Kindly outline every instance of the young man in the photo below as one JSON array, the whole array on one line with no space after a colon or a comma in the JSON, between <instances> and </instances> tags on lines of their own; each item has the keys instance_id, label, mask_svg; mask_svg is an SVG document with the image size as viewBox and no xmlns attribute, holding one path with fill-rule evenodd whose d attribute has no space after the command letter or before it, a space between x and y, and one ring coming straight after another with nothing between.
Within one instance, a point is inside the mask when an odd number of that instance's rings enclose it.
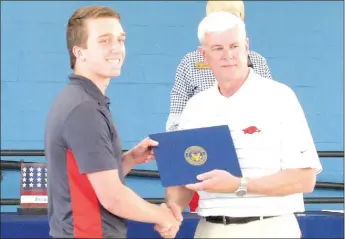
<instances>
[{"instance_id":1,"label":"young man","mask_svg":"<svg viewBox=\"0 0 345 239\"><path fill-rule=\"evenodd\" d=\"M195 95L209 88L214 84L215 80L214 74L205 63L202 55L198 49L185 55L178 66L173 87L171 91L170 107L170 111L168 119L166 123L166 131L172 131L177 130L179 125L181 114L188 100ZM228 12L239 16L243 21L245 16L244 5L243 1L234 1L208 1L206 7L206 16L214 12L222 11ZM258 53L254 51L249 51L248 60L248 64L256 73L265 78L272 79L271 73L268 66L266 59ZM197 209L199 197L196 192L190 203L190 211L194 212Z\"/></svg>"},{"instance_id":2,"label":"young man","mask_svg":"<svg viewBox=\"0 0 345 239\"><path fill-rule=\"evenodd\" d=\"M317 175L322 169L312 137L302 108L295 94L288 86L273 80L268 80L260 76L247 66L249 47L244 22L234 15L226 12L215 12L203 19L198 28L198 36L200 44L200 51L216 78L216 85L194 96L187 104L182 114L179 129L186 129L206 127L221 125L228 125L233 139L242 172L244 178L238 178L225 171L215 170L202 174L198 176L199 183L178 187L167 188L166 197L168 203L175 203L179 205L181 211L187 206L194 192L198 191L200 197L199 206L197 212L201 217L195 233L196 238L300 238L301 234L298 222L293 213L304 211L303 193L311 193L314 189ZM176 231L170 231L171 235L176 235ZM160 231L159 226L155 229Z\"/></svg>"},{"instance_id":3,"label":"young man","mask_svg":"<svg viewBox=\"0 0 345 239\"><path fill-rule=\"evenodd\" d=\"M164 204L158 206L148 203L124 185L124 177L135 165L150 161L154 158L152 148L159 143L146 138L135 147L122 155L120 137L113 122L109 108L110 100L104 95L111 79L120 75L122 65L125 58L125 41L126 35L121 25L119 14L109 8L94 6L78 9L68 21L67 32L67 45L70 57L70 65L73 73L69 75L70 82L57 97L51 107L46 124L45 137L45 149L48 171L48 214L50 229L50 236L58 238L68 237L111 238L126 238L126 219L154 223L166 229L179 225L180 221L173 216L174 207L169 208Z\"/></svg>"}]
</instances>

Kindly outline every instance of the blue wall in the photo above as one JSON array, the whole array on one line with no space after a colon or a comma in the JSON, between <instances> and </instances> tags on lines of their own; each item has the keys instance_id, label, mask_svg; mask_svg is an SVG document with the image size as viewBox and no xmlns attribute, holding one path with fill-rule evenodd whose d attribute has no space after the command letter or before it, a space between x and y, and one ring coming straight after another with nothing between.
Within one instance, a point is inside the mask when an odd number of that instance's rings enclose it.
<instances>
[{"instance_id":1,"label":"blue wall","mask_svg":"<svg viewBox=\"0 0 345 239\"><path fill-rule=\"evenodd\" d=\"M50 104L56 95L67 83L66 75L70 72L65 40L65 29L68 19L76 8L92 4L111 6L121 13L124 28L127 33L127 56L121 77L113 79L107 93L112 99L111 109L123 140L124 149L128 149L152 132L164 131L169 108L169 96L177 65L183 56L197 47L197 26L205 12L205 2L198 1L186 2L161 1L157 2L103 2L99 1L87 2L1 2L1 98L1 149L42 149L45 118ZM305 111L318 150L344 150L343 129L343 2L315 1L302 2L272 1L267 2L247 1L246 6L246 20L251 48L265 56L276 80L286 83L295 90ZM317 180L324 181L343 182L343 158L336 159L322 159L324 170ZM128 182L131 187L144 197L163 197L163 190L158 181L141 180L129 178ZM1 187L2 198L19 197L19 179L16 172L6 171ZM316 191L313 195L320 196L343 196L343 192ZM3 160L14 160L43 161L43 158L14 158L2 157ZM151 163L137 168L156 169L155 163Z\"/></svg>"}]
</instances>

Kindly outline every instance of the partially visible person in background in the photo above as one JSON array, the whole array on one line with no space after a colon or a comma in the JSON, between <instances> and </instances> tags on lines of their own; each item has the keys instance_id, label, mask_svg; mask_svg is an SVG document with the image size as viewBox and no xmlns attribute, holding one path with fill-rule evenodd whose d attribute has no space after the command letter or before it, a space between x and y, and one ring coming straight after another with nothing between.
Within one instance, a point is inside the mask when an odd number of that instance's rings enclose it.
<instances>
[{"instance_id":1,"label":"partially visible person in background","mask_svg":"<svg viewBox=\"0 0 345 239\"><path fill-rule=\"evenodd\" d=\"M194 95L211 87L215 83L215 79L214 75L205 62L199 50L195 50L185 55L179 64L177 68L174 85L171 91L170 102L170 110L168 119L166 123L166 131L174 131L178 128L180 120L180 116L188 100ZM206 7L206 16L213 12L222 11L228 12L236 15L244 21L245 12L244 9L244 3L241 1L208 1ZM265 58L255 51L249 51L248 62L248 66L252 68L256 73L265 78L272 79L272 76ZM190 204L190 211L194 212L197 207L199 198L196 192Z\"/></svg>"}]
</instances>

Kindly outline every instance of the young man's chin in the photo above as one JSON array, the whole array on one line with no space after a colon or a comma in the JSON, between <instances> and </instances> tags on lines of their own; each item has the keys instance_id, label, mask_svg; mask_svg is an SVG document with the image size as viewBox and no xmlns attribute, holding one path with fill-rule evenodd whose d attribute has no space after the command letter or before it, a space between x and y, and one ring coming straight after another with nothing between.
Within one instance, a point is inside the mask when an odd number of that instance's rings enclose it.
<instances>
[{"instance_id":1,"label":"young man's chin","mask_svg":"<svg viewBox=\"0 0 345 239\"><path fill-rule=\"evenodd\" d=\"M115 69L117 70L112 70L108 75L108 77L113 78L117 77L121 75L121 69Z\"/></svg>"}]
</instances>

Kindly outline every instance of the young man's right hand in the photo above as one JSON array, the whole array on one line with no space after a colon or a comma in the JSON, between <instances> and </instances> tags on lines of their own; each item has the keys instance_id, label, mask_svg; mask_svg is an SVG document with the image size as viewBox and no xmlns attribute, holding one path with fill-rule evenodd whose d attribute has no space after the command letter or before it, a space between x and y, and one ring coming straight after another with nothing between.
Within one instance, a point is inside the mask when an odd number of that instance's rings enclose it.
<instances>
[{"instance_id":1,"label":"young man's right hand","mask_svg":"<svg viewBox=\"0 0 345 239\"><path fill-rule=\"evenodd\" d=\"M162 204L161 205L162 209L167 210L167 216L161 224L156 224L154 228L163 238L175 238L183 219L182 213L180 209L176 204L172 203L168 205L164 203Z\"/></svg>"}]
</instances>

